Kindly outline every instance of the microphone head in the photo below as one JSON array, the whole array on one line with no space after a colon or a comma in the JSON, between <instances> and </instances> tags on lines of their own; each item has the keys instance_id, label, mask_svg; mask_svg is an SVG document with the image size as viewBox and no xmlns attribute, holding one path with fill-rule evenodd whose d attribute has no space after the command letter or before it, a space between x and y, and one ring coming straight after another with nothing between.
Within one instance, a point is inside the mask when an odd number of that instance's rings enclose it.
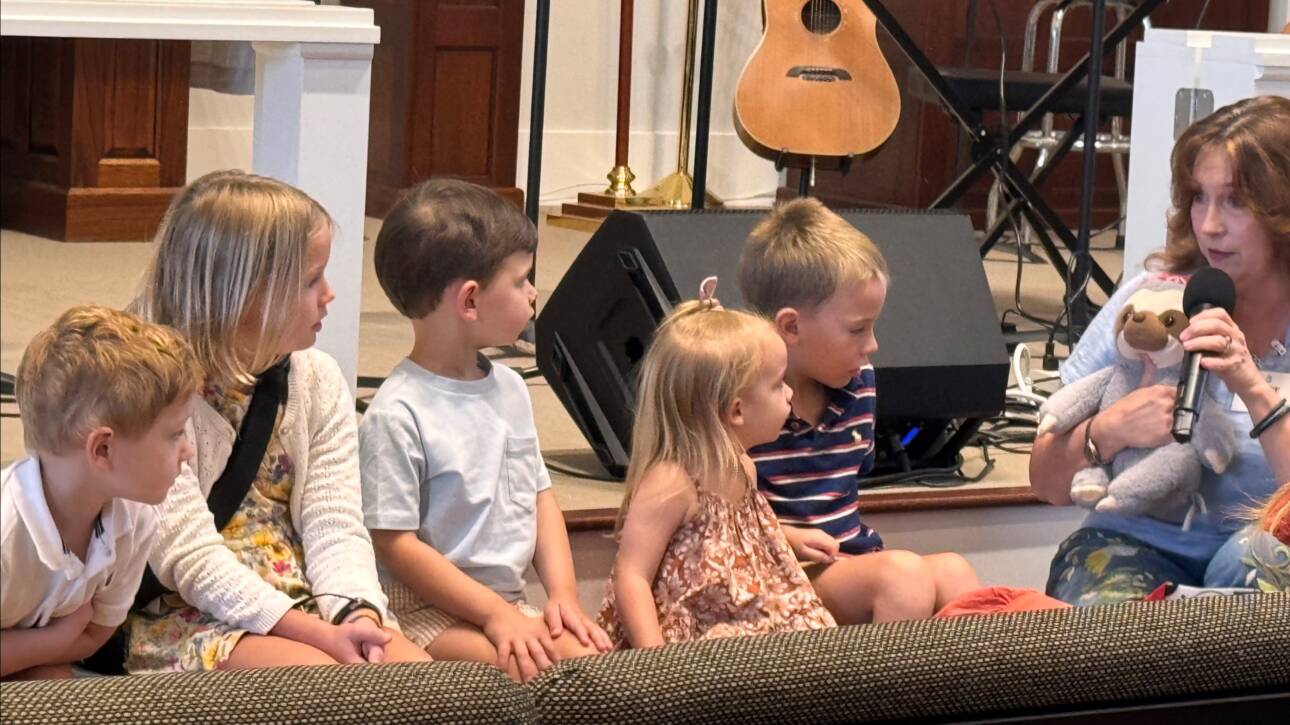
<instances>
[{"instance_id":1,"label":"microphone head","mask_svg":"<svg viewBox=\"0 0 1290 725\"><path fill-rule=\"evenodd\" d=\"M1220 307L1230 314L1235 307L1236 295L1234 283L1228 274L1214 267L1205 267L1196 272L1190 279L1185 287L1183 299L1183 311L1189 318L1207 307Z\"/></svg>"}]
</instances>

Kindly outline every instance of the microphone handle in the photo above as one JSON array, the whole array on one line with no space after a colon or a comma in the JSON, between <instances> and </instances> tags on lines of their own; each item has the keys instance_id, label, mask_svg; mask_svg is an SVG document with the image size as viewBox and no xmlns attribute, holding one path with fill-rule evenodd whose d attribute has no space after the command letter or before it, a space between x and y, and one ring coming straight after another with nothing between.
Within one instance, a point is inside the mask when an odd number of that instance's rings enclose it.
<instances>
[{"instance_id":1,"label":"microphone handle","mask_svg":"<svg viewBox=\"0 0 1290 725\"><path fill-rule=\"evenodd\" d=\"M1182 370L1182 376L1179 381L1173 419L1172 435L1177 442L1185 443L1190 440L1194 424L1199 412L1200 403L1207 383L1208 371L1200 367L1202 353L1185 353Z\"/></svg>"}]
</instances>

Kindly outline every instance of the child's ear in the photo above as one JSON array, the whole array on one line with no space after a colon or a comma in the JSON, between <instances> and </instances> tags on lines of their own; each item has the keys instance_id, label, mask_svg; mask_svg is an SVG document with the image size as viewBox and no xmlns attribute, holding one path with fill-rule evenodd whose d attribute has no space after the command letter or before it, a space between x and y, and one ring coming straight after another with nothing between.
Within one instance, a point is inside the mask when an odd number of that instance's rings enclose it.
<instances>
[{"instance_id":1,"label":"child's ear","mask_svg":"<svg viewBox=\"0 0 1290 725\"><path fill-rule=\"evenodd\" d=\"M733 427L738 427L742 426L744 419L742 408L742 402L741 398L736 397L726 412L726 420L729 425Z\"/></svg>"},{"instance_id":2,"label":"child's ear","mask_svg":"<svg viewBox=\"0 0 1290 725\"><path fill-rule=\"evenodd\" d=\"M787 343L795 341L799 333L800 313L794 308L790 307L780 308L773 318L773 324L776 330L783 340Z\"/></svg>"},{"instance_id":3,"label":"child's ear","mask_svg":"<svg viewBox=\"0 0 1290 725\"><path fill-rule=\"evenodd\" d=\"M480 284L473 280L466 280L461 283L456 293L456 308L459 315L465 319L473 321L477 319L478 315L477 301L480 290Z\"/></svg>"},{"instance_id":4,"label":"child's ear","mask_svg":"<svg viewBox=\"0 0 1290 725\"><path fill-rule=\"evenodd\" d=\"M99 426L90 431L85 440L84 449L87 459L95 468L102 470L110 470L113 464L112 459L114 436L112 429L106 426Z\"/></svg>"}]
</instances>

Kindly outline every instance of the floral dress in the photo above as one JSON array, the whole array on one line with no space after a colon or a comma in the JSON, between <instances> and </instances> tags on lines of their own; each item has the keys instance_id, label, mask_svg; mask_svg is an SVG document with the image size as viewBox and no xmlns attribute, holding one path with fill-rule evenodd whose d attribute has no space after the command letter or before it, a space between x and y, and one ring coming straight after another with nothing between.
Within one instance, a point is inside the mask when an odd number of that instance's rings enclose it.
<instances>
[{"instance_id":1,"label":"floral dress","mask_svg":"<svg viewBox=\"0 0 1290 725\"><path fill-rule=\"evenodd\" d=\"M652 588L664 641L669 643L775 632L829 628L837 625L812 588L764 497L751 489L737 502L731 502L719 495L698 488L699 511L675 531L663 555ZM626 631L618 615L612 572L598 621L618 648L628 647Z\"/></svg>"},{"instance_id":2,"label":"floral dress","mask_svg":"<svg viewBox=\"0 0 1290 725\"><path fill-rule=\"evenodd\" d=\"M256 479L241 504L221 533L227 546L242 564L256 572L269 584L295 600L312 594L306 577L301 537L293 525L289 505L295 478L292 460L284 451L278 433L282 412L281 408ZM129 640L125 670L132 673L211 670L227 659L245 632L187 604L178 594L169 593L139 612L132 613L127 623ZM222 388L208 384L203 391L204 399L238 431L249 405L251 388Z\"/></svg>"}]
</instances>

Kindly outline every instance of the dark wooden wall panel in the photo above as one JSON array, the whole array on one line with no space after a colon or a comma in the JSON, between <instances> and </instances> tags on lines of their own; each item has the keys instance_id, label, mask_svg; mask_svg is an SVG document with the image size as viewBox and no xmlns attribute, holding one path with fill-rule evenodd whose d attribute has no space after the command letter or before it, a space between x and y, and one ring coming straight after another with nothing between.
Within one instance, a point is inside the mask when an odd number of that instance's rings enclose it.
<instances>
[{"instance_id":1,"label":"dark wooden wall panel","mask_svg":"<svg viewBox=\"0 0 1290 725\"><path fill-rule=\"evenodd\" d=\"M437 123L431 132L430 167L442 174L457 176L476 183L490 183L494 170L490 165L490 135L471 130L473 124L492 120L492 95L480 92L482 88L467 84L453 84L454 78L467 78L491 81L494 77L495 54L489 51L473 50L443 50L437 54L435 61L434 105Z\"/></svg>"},{"instance_id":2,"label":"dark wooden wall panel","mask_svg":"<svg viewBox=\"0 0 1290 725\"><path fill-rule=\"evenodd\" d=\"M412 34L396 30L413 27L416 5L402 0L370 0L366 5L374 9L376 21L382 28L381 42L374 50L372 65L372 85L370 113L368 171L370 204L373 186L385 190L396 190L402 187L406 175L409 99L411 92L416 55L411 45Z\"/></svg>"},{"instance_id":3,"label":"dark wooden wall panel","mask_svg":"<svg viewBox=\"0 0 1290 725\"><path fill-rule=\"evenodd\" d=\"M184 41L164 41L4 37L2 41L3 132L0 141L5 182L0 201L0 222L18 229L67 241L138 240L151 237L169 202L186 177L190 45Z\"/></svg>"},{"instance_id":4,"label":"dark wooden wall panel","mask_svg":"<svg viewBox=\"0 0 1290 725\"><path fill-rule=\"evenodd\" d=\"M523 0L425 0L414 4L389 0L347 0L345 4L373 8L383 41L375 48L373 62L367 213L383 216L401 190L431 176L451 176L488 186L513 199L521 198L514 179L517 150L523 15Z\"/></svg>"},{"instance_id":5,"label":"dark wooden wall panel","mask_svg":"<svg viewBox=\"0 0 1290 725\"><path fill-rule=\"evenodd\" d=\"M926 207L956 177L960 163L966 162L967 141L960 141L957 125L936 103L922 99L932 97L930 88L886 33L879 29L879 42L901 88L902 113L894 135L873 154L855 161L848 176L829 170L818 171L815 195L835 206L880 206ZM967 45L967 0L888 0L886 6L937 66L962 66ZM967 65L980 68L999 68L1001 36L1006 49L1008 69L1020 69L1026 16L1033 0L978 0L975 39ZM1214 30L1265 31L1268 11L1266 0L1229 0L1211 4L1201 27ZM1044 198L1072 225L1077 221L1082 154L1072 152L1051 174L1043 188ZM1108 224L1119 216L1119 204L1110 156L1100 154L1094 199L1095 225ZM1062 62L1068 67L1087 51L1090 26L1087 11L1071 12L1063 29ZM1194 27L1204 0L1171 0L1153 13L1152 19L1158 27ZM966 193L959 208L971 214L978 228L983 227L986 198L992 177L988 173ZM1042 68L1047 56L1047 32L1040 30L1036 51L1036 65ZM1140 30L1130 37L1128 78L1132 78L1132 44L1141 38ZM781 193L792 194L796 187L796 171L790 171L789 186ZM1022 169L1029 169L1034 161L1033 150L1023 156ZM997 28L991 9L992 3L999 13L1003 32ZM986 116L991 125L997 124L997 113ZM1058 128L1069 126L1069 120L1059 119ZM1109 58L1104 70L1113 69Z\"/></svg>"}]
</instances>

